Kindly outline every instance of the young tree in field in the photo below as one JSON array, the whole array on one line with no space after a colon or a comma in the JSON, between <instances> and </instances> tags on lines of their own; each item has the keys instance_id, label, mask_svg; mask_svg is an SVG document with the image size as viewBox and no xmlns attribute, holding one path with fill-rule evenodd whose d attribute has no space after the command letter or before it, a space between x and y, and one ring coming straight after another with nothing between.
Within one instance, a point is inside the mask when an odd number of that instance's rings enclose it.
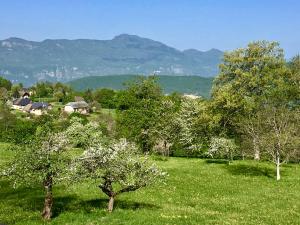
<instances>
[{"instance_id":1,"label":"young tree in field","mask_svg":"<svg viewBox=\"0 0 300 225\"><path fill-rule=\"evenodd\" d=\"M291 74L285 62L283 51L276 42L259 41L248 44L247 48L238 49L232 52L225 53L224 58L224 63L220 65L220 75L215 79L212 94L213 99L212 104L213 112L218 119L220 124L224 129L228 136L237 135L237 118L255 114L262 104L261 98L268 98L269 94L275 89L285 86L291 86L290 82ZM254 158L259 160L260 156L260 149L256 148L254 154ZM253 137L253 142L257 141L257 139ZM257 142L253 145L257 147Z\"/></svg>"},{"instance_id":2,"label":"young tree in field","mask_svg":"<svg viewBox=\"0 0 300 225\"><path fill-rule=\"evenodd\" d=\"M69 162L67 155L65 154L66 146L68 142L66 136L62 133L52 133L44 130L37 134L38 138L18 151L16 157L3 173L6 176L12 181L15 187L22 185L28 186L37 184L42 185L45 191L44 207L42 211L42 217L48 221L51 217L52 213L53 197L52 189L54 184L65 178L64 172L65 172Z\"/></svg>"},{"instance_id":3,"label":"young tree in field","mask_svg":"<svg viewBox=\"0 0 300 225\"><path fill-rule=\"evenodd\" d=\"M125 139L121 139L120 141L106 145L98 143L88 148L79 159L78 158L75 164L75 171L79 177L86 177L94 179L99 183L99 187L109 198L108 209L109 213L113 210L115 198L122 193L127 192L131 192L159 181L166 175L154 165L150 163L146 157L140 156L137 148L132 144L128 143Z\"/></svg>"},{"instance_id":4,"label":"young tree in field","mask_svg":"<svg viewBox=\"0 0 300 225\"><path fill-rule=\"evenodd\" d=\"M280 106L278 107L270 106L261 111L257 113L257 118L262 126L255 128L260 130L256 133L259 133L259 143L266 156L272 160L276 165L276 179L280 181L280 168L281 164L288 162L291 157L296 154L300 151L300 110L292 110Z\"/></svg>"},{"instance_id":5,"label":"young tree in field","mask_svg":"<svg viewBox=\"0 0 300 225\"><path fill-rule=\"evenodd\" d=\"M176 118L176 114L177 108L175 104L172 99L166 98L162 100L160 108L157 112L158 114L156 123L150 130L151 136L156 137L155 145L153 149L156 152L161 154L165 156L169 156L170 154L170 149L176 140L177 134L178 134L178 130L176 125L174 122Z\"/></svg>"}]
</instances>

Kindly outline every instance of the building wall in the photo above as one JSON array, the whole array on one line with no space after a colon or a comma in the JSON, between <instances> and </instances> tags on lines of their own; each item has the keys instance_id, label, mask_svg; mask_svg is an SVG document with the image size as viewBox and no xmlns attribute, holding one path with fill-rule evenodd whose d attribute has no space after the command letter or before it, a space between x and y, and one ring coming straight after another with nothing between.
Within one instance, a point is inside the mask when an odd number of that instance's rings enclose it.
<instances>
[{"instance_id":1,"label":"building wall","mask_svg":"<svg viewBox=\"0 0 300 225\"><path fill-rule=\"evenodd\" d=\"M70 113L74 112L74 108L70 106L65 106L64 109L65 112Z\"/></svg>"}]
</instances>

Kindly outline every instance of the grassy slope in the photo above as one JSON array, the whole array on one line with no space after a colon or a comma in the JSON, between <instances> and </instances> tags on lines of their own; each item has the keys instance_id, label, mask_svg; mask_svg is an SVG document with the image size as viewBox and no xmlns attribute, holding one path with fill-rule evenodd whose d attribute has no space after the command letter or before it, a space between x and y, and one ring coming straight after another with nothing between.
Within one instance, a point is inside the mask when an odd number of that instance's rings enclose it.
<instances>
[{"instance_id":1,"label":"grassy slope","mask_svg":"<svg viewBox=\"0 0 300 225\"><path fill-rule=\"evenodd\" d=\"M167 161L158 162L169 174L167 185L153 186L133 193L129 193L119 196L116 202L115 210L111 215L105 211L107 199L97 188L94 184L83 183L67 189L61 186L54 189L55 200L54 211L54 218L50 224L131 224L149 225L156 224L267 224L297 224L300 220L300 170L299 165L289 165L283 168L282 181L276 182L274 178L274 170L273 165L248 161L237 161L230 165L198 159L171 158ZM0 223L14 224L43 224L39 214L43 201L43 192L37 188L21 188L13 190L4 180L0 180L1 189L0 194ZM6 150L0 151L1 156L6 155Z\"/></svg>"},{"instance_id":2,"label":"grassy slope","mask_svg":"<svg viewBox=\"0 0 300 225\"><path fill-rule=\"evenodd\" d=\"M179 92L182 93L197 94L205 97L209 97L213 78L205 78L197 76L159 76L159 82L163 89L165 93ZM84 90L89 88L91 89L100 88L123 89L124 87L124 83L129 81L135 79L136 75L113 75L109 76L97 76L87 77L71 81L69 84L76 90Z\"/></svg>"}]
</instances>

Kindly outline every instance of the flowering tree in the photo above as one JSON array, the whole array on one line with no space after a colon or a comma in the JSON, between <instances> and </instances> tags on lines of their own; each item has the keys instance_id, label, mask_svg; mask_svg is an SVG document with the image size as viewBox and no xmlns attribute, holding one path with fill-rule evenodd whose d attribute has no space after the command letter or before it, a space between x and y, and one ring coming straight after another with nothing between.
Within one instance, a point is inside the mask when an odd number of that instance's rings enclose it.
<instances>
[{"instance_id":1,"label":"flowering tree","mask_svg":"<svg viewBox=\"0 0 300 225\"><path fill-rule=\"evenodd\" d=\"M14 186L25 185L27 186L37 184L42 184L46 194L45 193L44 207L42 213L42 217L48 220L51 218L52 212L53 199L52 188L54 184L64 178L65 178L64 173L68 164L68 157L64 154L68 141L64 133L49 133L41 132L38 139L32 141L21 150L18 152L16 157L1 174L6 176L13 182Z\"/></svg>"},{"instance_id":2,"label":"flowering tree","mask_svg":"<svg viewBox=\"0 0 300 225\"><path fill-rule=\"evenodd\" d=\"M207 112L207 101L200 99L195 99L183 98L182 101L180 110L177 114L175 118L176 118L174 122L177 126L179 130L178 131L179 135L178 136L179 142L183 147L183 148L192 152L201 150L204 144L205 146L210 135L210 121L211 119Z\"/></svg>"},{"instance_id":3,"label":"flowering tree","mask_svg":"<svg viewBox=\"0 0 300 225\"><path fill-rule=\"evenodd\" d=\"M233 155L237 147L233 139L222 138L216 137L212 137L211 140L208 152L207 152L209 156L213 157L217 156L218 157L225 157L230 161L234 160L233 159Z\"/></svg>"},{"instance_id":4,"label":"flowering tree","mask_svg":"<svg viewBox=\"0 0 300 225\"><path fill-rule=\"evenodd\" d=\"M108 210L110 213L113 209L115 198L121 193L134 191L138 189L149 185L162 179L166 174L160 170L153 164L149 163L148 159L139 155L138 150L133 144L129 143L124 139L108 145L98 143L98 145L90 146L76 162L76 174L80 176L96 179L99 183L99 187L109 198Z\"/></svg>"},{"instance_id":5,"label":"flowering tree","mask_svg":"<svg viewBox=\"0 0 300 225\"><path fill-rule=\"evenodd\" d=\"M104 137L101 132L100 127L97 123L93 122L90 122L84 125L82 119L77 117L73 117L70 121L70 125L65 132L70 142L73 146L78 147L87 148L89 145L99 141L100 140L104 139Z\"/></svg>"}]
</instances>

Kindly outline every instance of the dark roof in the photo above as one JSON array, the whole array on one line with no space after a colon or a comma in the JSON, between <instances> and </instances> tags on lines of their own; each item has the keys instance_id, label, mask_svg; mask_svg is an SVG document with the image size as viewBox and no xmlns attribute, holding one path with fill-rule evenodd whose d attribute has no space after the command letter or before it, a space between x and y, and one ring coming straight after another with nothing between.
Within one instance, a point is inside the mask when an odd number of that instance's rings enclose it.
<instances>
[{"instance_id":1,"label":"dark roof","mask_svg":"<svg viewBox=\"0 0 300 225\"><path fill-rule=\"evenodd\" d=\"M13 105L20 105L21 98L13 100Z\"/></svg>"},{"instance_id":2,"label":"dark roof","mask_svg":"<svg viewBox=\"0 0 300 225\"><path fill-rule=\"evenodd\" d=\"M35 102L33 103L32 104L31 109L43 109L48 108L49 104L45 102Z\"/></svg>"},{"instance_id":3,"label":"dark roof","mask_svg":"<svg viewBox=\"0 0 300 225\"><path fill-rule=\"evenodd\" d=\"M31 103L31 100L28 98L22 98L20 102L19 103L20 106L25 106Z\"/></svg>"},{"instance_id":4,"label":"dark roof","mask_svg":"<svg viewBox=\"0 0 300 225\"><path fill-rule=\"evenodd\" d=\"M26 92L21 96L23 97L28 96L29 98L30 94L27 92Z\"/></svg>"}]
</instances>

